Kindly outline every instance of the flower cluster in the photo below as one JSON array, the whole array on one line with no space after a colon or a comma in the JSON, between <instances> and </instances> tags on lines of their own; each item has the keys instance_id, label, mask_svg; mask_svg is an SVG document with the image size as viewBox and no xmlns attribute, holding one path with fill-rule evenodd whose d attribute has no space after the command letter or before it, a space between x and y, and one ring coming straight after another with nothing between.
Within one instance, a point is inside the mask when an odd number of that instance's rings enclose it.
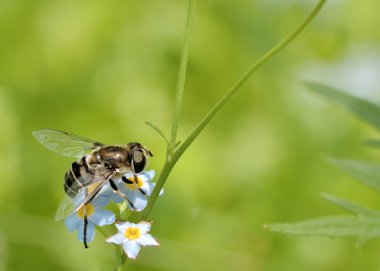
<instances>
[{"instance_id":1,"label":"flower cluster","mask_svg":"<svg viewBox=\"0 0 380 271\"><path fill-rule=\"evenodd\" d=\"M87 204L75 209L76 210L65 219L65 224L69 232L77 231L77 236L80 241L89 243L93 240L95 233L95 226L101 226L113 224L116 219L115 214L108 210L102 209L112 201L115 203L121 203L128 199L128 205L131 210L136 211L141 211L146 207L148 198L152 193L155 183L151 182L155 174L154 170L150 170L139 174L134 175L131 173L127 173L120 178L112 180L117 189L110 184L104 185L97 196ZM151 226L151 222L142 221L136 224L128 222L122 222L120 221L115 223L118 230L117 234L110 237L106 240L109 243L120 244L129 258L135 259L140 250L140 246L157 246L160 244L148 233ZM84 227L86 227L86 238L84 238ZM87 222L84 218L86 214ZM164 192L162 189L160 195Z\"/></svg>"}]
</instances>

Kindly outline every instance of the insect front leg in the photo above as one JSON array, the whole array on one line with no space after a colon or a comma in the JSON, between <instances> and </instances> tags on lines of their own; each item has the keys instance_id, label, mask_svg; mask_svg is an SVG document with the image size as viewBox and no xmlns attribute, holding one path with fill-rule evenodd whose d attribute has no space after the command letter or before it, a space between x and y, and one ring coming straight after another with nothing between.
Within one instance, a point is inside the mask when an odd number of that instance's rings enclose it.
<instances>
[{"instance_id":1,"label":"insect front leg","mask_svg":"<svg viewBox=\"0 0 380 271\"><path fill-rule=\"evenodd\" d=\"M127 201L133 210L136 210L136 207L134 205L128 198L125 194L120 191L112 179L109 180L110 185L113 190L113 192L117 194L126 200L127 200Z\"/></svg>"},{"instance_id":2,"label":"insect front leg","mask_svg":"<svg viewBox=\"0 0 380 271\"><path fill-rule=\"evenodd\" d=\"M134 185L135 185L138 190L145 196L146 194L146 192L141 189L138 185L138 180L136 175L133 175L133 177L134 181L129 180L129 179L124 176L122 177L122 181L127 184Z\"/></svg>"}]
</instances>

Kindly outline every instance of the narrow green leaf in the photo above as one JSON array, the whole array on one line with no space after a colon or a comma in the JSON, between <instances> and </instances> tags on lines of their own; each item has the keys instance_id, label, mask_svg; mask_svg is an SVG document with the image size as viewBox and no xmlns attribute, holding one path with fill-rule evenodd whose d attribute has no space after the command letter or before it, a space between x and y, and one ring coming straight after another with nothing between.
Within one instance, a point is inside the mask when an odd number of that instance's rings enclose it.
<instances>
[{"instance_id":1,"label":"narrow green leaf","mask_svg":"<svg viewBox=\"0 0 380 271\"><path fill-rule=\"evenodd\" d=\"M274 232L276 232L293 235L310 236L346 237L355 237L363 242L371 239L380 238L380 219L376 219L368 217L342 216L331 216L327 217L323 217L295 223L272 224L264 226Z\"/></svg>"},{"instance_id":2,"label":"narrow green leaf","mask_svg":"<svg viewBox=\"0 0 380 271\"><path fill-rule=\"evenodd\" d=\"M340 160L329 158L328 160L333 164L337 166L347 173L354 177L359 181L368 186L380 192L380 165L366 162L350 160Z\"/></svg>"},{"instance_id":3,"label":"narrow green leaf","mask_svg":"<svg viewBox=\"0 0 380 271\"><path fill-rule=\"evenodd\" d=\"M359 117L372 125L377 129L380 130L380 106L365 100L351 95L347 93L332 87L325 85L317 83L311 82L305 82L306 86L312 90L317 92L339 103L354 113Z\"/></svg>"},{"instance_id":4,"label":"narrow green leaf","mask_svg":"<svg viewBox=\"0 0 380 271\"><path fill-rule=\"evenodd\" d=\"M353 214L358 215L366 216L376 218L378 218L380 222L380 212L375 210L368 209L355 203L348 201L348 200L337 197L327 194L322 194L323 197L330 202L335 205Z\"/></svg>"},{"instance_id":5,"label":"narrow green leaf","mask_svg":"<svg viewBox=\"0 0 380 271\"><path fill-rule=\"evenodd\" d=\"M152 128L153 129L164 139L167 144L168 146L169 144L169 142L167 138L160 128L157 126L151 123L152 122L145 121L145 124Z\"/></svg>"}]
</instances>

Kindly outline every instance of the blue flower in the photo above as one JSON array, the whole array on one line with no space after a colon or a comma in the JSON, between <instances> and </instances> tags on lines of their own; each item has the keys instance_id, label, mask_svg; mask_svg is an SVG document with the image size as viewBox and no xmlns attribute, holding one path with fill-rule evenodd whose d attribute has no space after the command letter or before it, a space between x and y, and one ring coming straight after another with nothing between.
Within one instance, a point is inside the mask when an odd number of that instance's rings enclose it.
<instances>
[{"instance_id":1,"label":"blue flower","mask_svg":"<svg viewBox=\"0 0 380 271\"><path fill-rule=\"evenodd\" d=\"M109 201L109 197L100 195L95 198L86 206L87 216L88 221L86 238L87 242L91 242L93 240L95 232L95 226L101 226L108 225L114 223L115 219L115 215L110 211L102 209L100 208L107 205ZM83 242L84 225L83 212L84 206L72 214L65 220L65 224L70 233L77 230L77 236L80 241Z\"/></svg>"},{"instance_id":2,"label":"blue flower","mask_svg":"<svg viewBox=\"0 0 380 271\"><path fill-rule=\"evenodd\" d=\"M134 175L130 172L126 173L120 178L113 181L118 187L121 193L123 193L130 201L133 204L134 208L129 207L137 211L142 211L146 207L147 203L147 196L150 196L154 188L155 184L151 182L155 175L155 170L150 170L136 175L136 181ZM114 193L109 185L107 185L107 193L105 190L102 194L108 196L116 203L120 203L126 199ZM160 196L163 192L163 189L160 194Z\"/></svg>"}]
</instances>

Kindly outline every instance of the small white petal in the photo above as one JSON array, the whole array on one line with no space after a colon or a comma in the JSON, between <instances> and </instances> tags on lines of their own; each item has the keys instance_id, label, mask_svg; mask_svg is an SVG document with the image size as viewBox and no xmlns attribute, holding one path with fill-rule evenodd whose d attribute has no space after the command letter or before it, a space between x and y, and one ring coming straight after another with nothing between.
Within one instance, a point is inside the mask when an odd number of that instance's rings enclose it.
<instances>
[{"instance_id":1,"label":"small white petal","mask_svg":"<svg viewBox=\"0 0 380 271\"><path fill-rule=\"evenodd\" d=\"M138 242L143 246L159 246L159 242L151 235L147 233L144 233L138 240Z\"/></svg>"},{"instance_id":2,"label":"small white petal","mask_svg":"<svg viewBox=\"0 0 380 271\"><path fill-rule=\"evenodd\" d=\"M140 245L135 241L125 241L123 244L123 248L128 257L129 258L136 259L137 256L140 250Z\"/></svg>"},{"instance_id":3,"label":"small white petal","mask_svg":"<svg viewBox=\"0 0 380 271\"><path fill-rule=\"evenodd\" d=\"M93 240L95 232L95 228L94 224L90 223L88 223L87 226L86 239L87 243L91 242ZM84 224L82 220L82 223L79 224L77 234L78 239L82 242L83 242L84 228Z\"/></svg>"},{"instance_id":4,"label":"small white petal","mask_svg":"<svg viewBox=\"0 0 380 271\"><path fill-rule=\"evenodd\" d=\"M141 221L143 222L138 222L140 223L136 224L136 227L138 227L141 233L141 234L145 234L145 233L150 231L151 225L151 223L146 221Z\"/></svg>"},{"instance_id":5,"label":"small white petal","mask_svg":"<svg viewBox=\"0 0 380 271\"><path fill-rule=\"evenodd\" d=\"M121 244L122 244L125 239L126 239L123 233L122 232L118 232L118 233L106 239L106 242L110 243Z\"/></svg>"},{"instance_id":6,"label":"small white petal","mask_svg":"<svg viewBox=\"0 0 380 271\"><path fill-rule=\"evenodd\" d=\"M127 228L131 227L135 227L135 224L133 223L131 223L127 221L125 222L119 222L115 223L116 226L119 232L122 232L124 235L124 231L125 232Z\"/></svg>"},{"instance_id":7,"label":"small white petal","mask_svg":"<svg viewBox=\"0 0 380 271\"><path fill-rule=\"evenodd\" d=\"M75 230L76 230L79 224L82 219L75 213L72 213L65 221L65 225L70 233Z\"/></svg>"},{"instance_id":8,"label":"small white petal","mask_svg":"<svg viewBox=\"0 0 380 271\"><path fill-rule=\"evenodd\" d=\"M96 209L93 214L89 217L89 221L98 226L102 226L112 224L115 220L115 216L113 212L106 210L100 209Z\"/></svg>"}]
</instances>

